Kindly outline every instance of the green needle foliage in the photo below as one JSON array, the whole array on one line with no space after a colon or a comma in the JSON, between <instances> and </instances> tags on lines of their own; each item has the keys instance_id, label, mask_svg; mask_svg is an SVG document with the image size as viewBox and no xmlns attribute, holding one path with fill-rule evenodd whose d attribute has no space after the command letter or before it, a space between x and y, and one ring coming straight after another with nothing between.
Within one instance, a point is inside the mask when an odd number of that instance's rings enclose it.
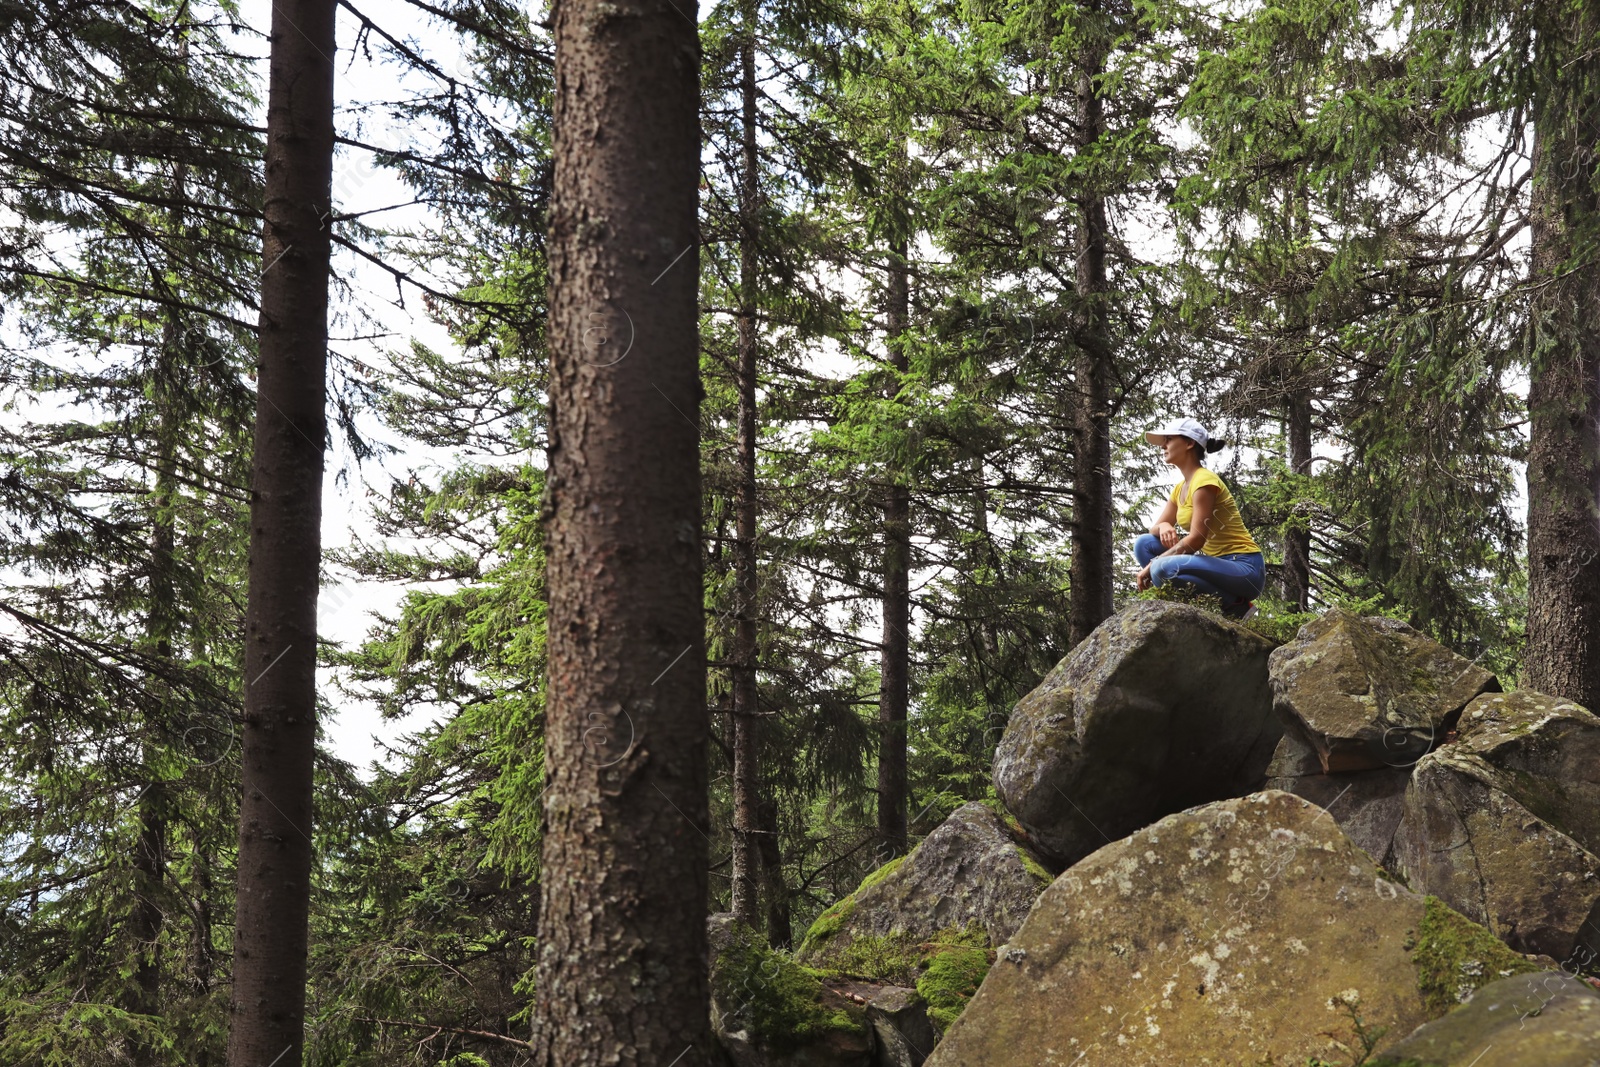
<instances>
[{"instance_id":1,"label":"green needle foliage","mask_svg":"<svg viewBox=\"0 0 1600 1067\"><path fill-rule=\"evenodd\" d=\"M1133 597L1131 543L1171 484L1141 434L1155 420L1191 414L1240 445L1218 463L1269 563L1260 630L1283 639L1312 612L1337 604L1412 621L1514 683L1524 662L1546 673L1570 651L1524 620L1544 605L1563 618L1587 604L1593 486L1562 446L1590 431L1577 402L1596 393L1592 338L1599 29L1578 1L1303 0L1218 6L1165 0L732 0L702 6L701 365L702 523L712 787L711 910L729 908L736 821L759 842L761 919L775 951L879 866L880 703L895 685L883 633L902 500L909 534L907 811L914 840L968 799L993 799L989 765L1012 708L1072 647L1082 550L1110 548L1116 602ZM226 1027L238 779L236 737L261 210L258 45L230 3L0 3L0 1063L220 1064ZM354 54L400 73L397 93L342 109L333 239L444 332L442 344L403 336L378 356L336 340L334 417L371 487L371 533L331 557L329 567L401 593L360 642L324 649L327 713L364 701L405 731L370 769L320 759L307 1054L324 1067L516 1064L529 1051L544 787L547 227L554 67L542 16L500 0L413 2L435 38L396 30L396 8L344 3ZM733 680L754 658L760 797L735 819ZM756 589L737 588L743 414L755 421ZM952 1019L988 961L952 957L941 1023ZM399 180L413 201L392 214L360 199L372 166ZM345 277L346 324L369 325L357 273ZM739 366L754 336L755 408L741 396ZM752 56L753 165L746 155L746 46ZM1087 536L1105 474L1111 526ZM1085 258L1103 216L1103 271ZM754 603L753 651L735 616Z\"/></svg>"}]
</instances>

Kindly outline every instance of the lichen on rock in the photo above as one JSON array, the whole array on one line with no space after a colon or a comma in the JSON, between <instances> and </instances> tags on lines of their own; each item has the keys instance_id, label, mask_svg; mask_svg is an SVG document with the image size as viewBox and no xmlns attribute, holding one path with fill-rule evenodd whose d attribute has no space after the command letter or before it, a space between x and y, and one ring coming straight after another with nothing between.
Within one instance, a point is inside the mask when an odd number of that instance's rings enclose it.
<instances>
[{"instance_id":1,"label":"lichen on rock","mask_svg":"<svg viewBox=\"0 0 1600 1067\"><path fill-rule=\"evenodd\" d=\"M1492 674L1403 623L1387 618L1358 616L1337 608L1301 628L1294 640L1271 652L1270 666L1274 707L1281 718L1315 748L1323 774L1410 765L1441 742L1461 709L1478 694L1501 688Z\"/></svg>"},{"instance_id":2,"label":"lichen on rock","mask_svg":"<svg viewBox=\"0 0 1600 1067\"><path fill-rule=\"evenodd\" d=\"M1028 1067L1044 1061L1105 1067L1287 1065L1348 1064L1397 1040L1454 1003L1463 990L1525 963L1481 930L1383 875L1322 809L1287 793L1270 791L1179 812L1093 853L1057 878L989 971L978 992L929 1061L929 1067Z\"/></svg>"}]
</instances>

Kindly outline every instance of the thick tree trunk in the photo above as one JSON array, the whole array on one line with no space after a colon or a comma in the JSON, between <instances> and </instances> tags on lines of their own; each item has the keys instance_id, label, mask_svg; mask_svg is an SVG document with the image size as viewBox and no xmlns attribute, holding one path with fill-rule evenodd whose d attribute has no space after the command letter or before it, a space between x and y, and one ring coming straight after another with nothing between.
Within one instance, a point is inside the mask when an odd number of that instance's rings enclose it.
<instances>
[{"instance_id":1,"label":"thick tree trunk","mask_svg":"<svg viewBox=\"0 0 1600 1067\"><path fill-rule=\"evenodd\" d=\"M1600 206L1588 179L1595 166L1593 141L1571 112L1552 108L1536 118L1533 267L1540 286L1533 309L1535 338L1529 390L1530 438L1527 467L1529 592L1523 685L1600 711L1600 433L1600 270L1594 250L1574 248L1574 231L1600 220ZM1592 75L1573 71L1573 85L1593 86ZM1600 108L1598 101L1587 108L1591 118ZM1593 59L1576 61L1593 69Z\"/></svg>"},{"instance_id":2,"label":"thick tree trunk","mask_svg":"<svg viewBox=\"0 0 1600 1067\"><path fill-rule=\"evenodd\" d=\"M738 329L737 485L736 490L737 534L734 544L735 616L732 676L733 773L732 914L745 924L758 929L758 809L761 799L760 742L757 672L757 570L756 545L758 514L756 471L757 410L756 221L758 186L756 128L755 11L746 3L745 37L741 47L742 135L742 169L740 195L740 306Z\"/></svg>"},{"instance_id":3,"label":"thick tree trunk","mask_svg":"<svg viewBox=\"0 0 1600 1067\"><path fill-rule=\"evenodd\" d=\"M273 6L265 177L265 215L256 416L252 474L241 747L242 789L228 1064L232 1067L299 1067L302 1061L310 888L316 669L316 611L319 579L330 243L335 3L331 0L281 0Z\"/></svg>"},{"instance_id":4,"label":"thick tree trunk","mask_svg":"<svg viewBox=\"0 0 1600 1067\"><path fill-rule=\"evenodd\" d=\"M1114 502L1111 465L1110 410L1111 353L1106 303L1109 288L1106 264L1108 230L1104 197L1097 190L1081 197L1075 280L1081 315L1075 362L1074 465L1071 583L1069 598L1069 640L1075 647L1112 613ZM1087 150L1101 138L1104 129L1102 102L1093 81L1103 62L1098 52L1091 52L1079 74L1076 89L1080 128L1080 147Z\"/></svg>"},{"instance_id":5,"label":"thick tree trunk","mask_svg":"<svg viewBox=\"0 0 1600 1067\"><path fill-rule=\"evenodd\" d=\"M706 954L708 862L707 718L700 536L697 205L700 143L696 4L689 0L565 0L555 6L554 183L550 234L549 629L543 860L532 1063L544 1067L698 1067L712 1063Z\"/></svg>"},{"instance_id":6,"label":"thick tree trunk","mask_svg":"<svg viewBox=\"0 0 1600 1067\"><path fill-rule=\"evenodd\" d=\"M878 783L878 828L883 859L903 854L907 848L908 783L907 778L907 722L909 698L909 624L910 491L896 471L891 471L884 506L883 585L883 626L881 647L880 736ZM891 396L899 390L900 377L909 367L903 336L909 325L908 243L902 236L890 250L887 292L887 323L889 363L896 373L890 381Z\"/></svg>"},{"instance_id":7,"label":"thick tree trunk","mask_svg":"<svg viewBox=\"0 0 1600 1067\"><path fill-rule=\"evenodd\" d=\"M1285 536L1283 581L1285 600L1298 611L1309 611L1311 574L1310 561L1311 536L1309 524L1289 529ZM1309 390L1297 389L1291 392L1286 407L1286 423L1290 469L1297 475L1309 474L1312 458L1312 411Z\"/></svg>"}]
</instances>

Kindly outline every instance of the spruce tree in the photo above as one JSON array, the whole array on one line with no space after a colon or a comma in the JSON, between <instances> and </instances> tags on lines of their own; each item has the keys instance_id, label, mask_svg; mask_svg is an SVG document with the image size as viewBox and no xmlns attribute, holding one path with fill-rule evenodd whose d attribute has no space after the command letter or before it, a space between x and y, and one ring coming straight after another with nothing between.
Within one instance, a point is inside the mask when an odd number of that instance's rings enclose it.
<instances>
[{"instance_id":1,"label":"spruce tree","mask_svg":"<svg viewBox=\"0 0 1600 1067\"><path fill-rule=\"evenodd\" d=\"M332 216L334 1L286 0L273 8L268 108L256 415L251 483L249 580L244 632L244 715L241 733L242 781L228 1056L230 1067L272 1063L293 1067L302 1064L313 843L313 770L316 736L317 603L321 569L321 533Z\"/></svg>"}]
</instances>

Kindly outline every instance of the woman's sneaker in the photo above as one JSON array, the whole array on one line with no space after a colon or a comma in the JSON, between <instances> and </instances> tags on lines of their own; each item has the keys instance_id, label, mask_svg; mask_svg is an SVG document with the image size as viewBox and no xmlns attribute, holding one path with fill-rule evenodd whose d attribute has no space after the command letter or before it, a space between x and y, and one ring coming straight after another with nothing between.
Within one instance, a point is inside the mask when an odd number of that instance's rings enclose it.
<instances>
[{"instance_id":1,"label":"woman's sneaker","mask_svg":"<svg viewBox=\"0 0 1600 1067\"><path fill-rule=\"evenodd\" d=\"M1232 605L1223 609L1223 614L1239 621L1246 621L1255 615L1258 610L1253 600Z\"/></svg>"}]
</instances>

